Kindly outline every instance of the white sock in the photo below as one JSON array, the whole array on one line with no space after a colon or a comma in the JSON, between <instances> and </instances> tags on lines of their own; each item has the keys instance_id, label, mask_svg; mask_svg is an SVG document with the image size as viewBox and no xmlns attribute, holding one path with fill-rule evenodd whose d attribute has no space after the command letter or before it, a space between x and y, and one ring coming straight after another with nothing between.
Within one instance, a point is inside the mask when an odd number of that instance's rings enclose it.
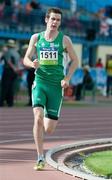
<instances>
[{"instance_id":1,"label":"white sock","mask_svg":"<svg viewBox=\"0 0 112 180\"><path fill-rule=\"evenodd\" d=\"M37 161L41 161L40 160L44 161L44 155L42 154L43 155L38 155L38 157Z\"/></svg>"}]
</instances>

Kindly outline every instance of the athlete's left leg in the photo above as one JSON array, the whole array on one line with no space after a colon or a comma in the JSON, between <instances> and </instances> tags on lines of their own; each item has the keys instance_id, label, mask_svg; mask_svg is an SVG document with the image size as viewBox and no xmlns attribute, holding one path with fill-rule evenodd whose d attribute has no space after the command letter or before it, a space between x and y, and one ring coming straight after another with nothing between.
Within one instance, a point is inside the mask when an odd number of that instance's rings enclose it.
<instances>
[{"instance_id":1,"label":"athlete's left leg","mask_svg":"<svg viewBox=\"0 0 112 180\"><path fill-rule=\"evenodd\" d=\"M45 112L44 123L44 128L45 132L51 134L55 131L58 121L59 117L60 117L60 113L63 99L63 90L60 86L56 86L52 85L51 86L47 88L47 99ZM54 91L55 93L55 99L54 96Z\"/></svg>"},{"instance_id":2,"label":"athlete's left leg","mask_svg":"<svg viewBox=\"0 0 112 180\"><path fill-rule=\"evenodd\" d=\"M55 131L58 121L59 120L56 120L45 117L44 120L44 129L46 133L51 134Z\"/></svg>"}]
</instances>

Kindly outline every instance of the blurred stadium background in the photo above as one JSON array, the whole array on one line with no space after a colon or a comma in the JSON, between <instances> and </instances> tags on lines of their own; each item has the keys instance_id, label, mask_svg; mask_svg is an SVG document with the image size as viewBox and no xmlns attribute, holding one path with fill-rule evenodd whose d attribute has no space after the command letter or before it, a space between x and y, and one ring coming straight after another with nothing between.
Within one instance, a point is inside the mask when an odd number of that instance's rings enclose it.
<instances>
[{"instance_id":1,"label":"blurred stadium background","mask_svg":"<svg viewBox=\"0 0 112 180\"><path fill-rule=\"evenodd\" d=\"M98 58L101 58L104 66L105 67L107 59L112 59L112 0L98 0L100 1L94 0L53 0L12 0L0 0L0 54L2 50L2 47L6 44L9 39L15 39L18 45L18 50L21 55L21 50L24 45L28 43L30 38L32 34L44 30L45 25L44 18L46 10L50 7L60 7L63 11L63 18L62 22L61 29L64 33L70 36L73 42L75 50L80 61L80 67L88 64L92 68L94 68ZM21 86L24 87L26 86L26 74L23 74ZM0 64L0 79L2 72L2 64ZM102 75L101 78L102 82Z\"/></svg>"}]
</instances>

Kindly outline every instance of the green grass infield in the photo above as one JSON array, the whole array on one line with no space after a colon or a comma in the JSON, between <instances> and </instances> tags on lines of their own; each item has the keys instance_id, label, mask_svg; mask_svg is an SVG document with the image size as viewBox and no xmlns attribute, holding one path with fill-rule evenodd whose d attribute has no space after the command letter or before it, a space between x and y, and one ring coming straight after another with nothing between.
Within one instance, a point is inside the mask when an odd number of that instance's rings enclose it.
<instances>
[{"instance_id":1,"label":"green grass infield","mask_svg":"<svg viewBox=\"0 0 112 180\"><path fill-rule=\"evenodd\" d=\"M108 151L95 152L91 154L87 157L85 159L83 163L83 164L86 169L90 171L94 174L98 176L105 176L107 178L112 178L112 150L106 150Z\"/></svg>"}]
</instances>

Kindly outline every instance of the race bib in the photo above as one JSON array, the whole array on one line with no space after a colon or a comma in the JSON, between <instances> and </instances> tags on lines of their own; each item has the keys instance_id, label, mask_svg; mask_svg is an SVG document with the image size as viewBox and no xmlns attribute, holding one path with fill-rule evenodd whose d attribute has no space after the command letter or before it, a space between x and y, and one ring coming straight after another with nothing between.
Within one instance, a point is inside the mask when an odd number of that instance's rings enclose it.
<instances>
[{"instance_id":1,"label":"race bib","mask_svg":"<svg viewBox=\"0 0 112 180\"><path fill-rule=\"evenodd\" d=\"M48 48L41 48L40 51L40 64L43 65L58 65L58 49L53 47L54 48L50 47Z\"/></svg>"}]
</instances>

